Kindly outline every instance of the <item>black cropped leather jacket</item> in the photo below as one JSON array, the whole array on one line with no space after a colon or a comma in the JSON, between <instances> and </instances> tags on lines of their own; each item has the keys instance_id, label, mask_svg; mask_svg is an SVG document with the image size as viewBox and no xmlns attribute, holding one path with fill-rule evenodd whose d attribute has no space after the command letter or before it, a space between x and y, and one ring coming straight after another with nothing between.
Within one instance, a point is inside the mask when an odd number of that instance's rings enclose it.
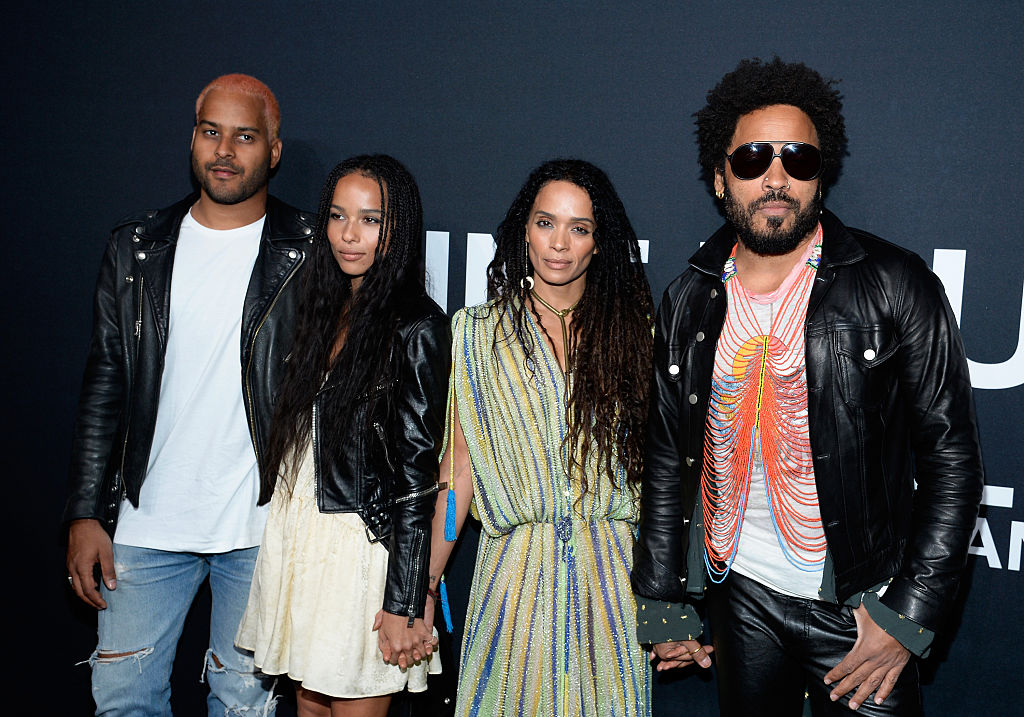
<instances>
[{"instance_id":1,"label":"black cropped leather jacket","mask_svg":"<svg viewBox=\"0 0 1024 717\"><path fill-rule=\"evenodd\" d=\"M387 375L360 398L354 421L358 429L347 444L343 455L327 455L319 435L330 427L321 426L318 419L324 405L337 395L338 383L327 380L314 399L312 429L317 503L321 513L358 512L366 525L367 538L372 542L382 541L390 550L383 608L388 612L413 618L423 616L427 585L431 522L438 483L438 462L445 422L445 407L451 359L450 325L444 312L421 289L402 296L396 337Z\"/></svg>"},{"instance_id":2,"label":"black cropped leather jacket","mask_svg":"<svg viewBox=\"0 0 1024 717\"><path fill-rule=\"evenodd\" d=\"M820 219L824 230L821 259L809 301L805 331L809 429L818 498L839 601L892 578L881 602L930 630L939 631L951 607L975 523L983 485L983 469L966 358L957 326L939 281L918 256L864 232L846 228L827 210ZM733 228L723 226L690 260L690 267L666 289L657 318L647 455L641 501L641 523L632 576L635 592L645 598L679 603L700 595L705 575L687 575L688 551L704 548L689 544L690 520L700 521L699 496L705 428L716 345L726 314L726 291L720 275L735 240Z\"/></svg>"},{"instance_id":3,"label":"black cropped leather jacket","mask_svg":"<svg viewBox=\"0 0 1024 717\"><path fill-rule=\"evenodd\" d=\"M171 276L178 233L183 218L198 198L195 194L168 208L131 215L113 229L101 266L94 295L94 321L74 432L69 496L64 510L64 521L86 518L98 519L110 535L114 535L120 502L125 497L136 507L148 464L157 412L169 325ZM293 334L297 280L312 235L313 217L269 196L262 239L243 305L240 378L251 437L258 457L269 434L273 393L281 378Z\"/></svg>"}]
</instances>

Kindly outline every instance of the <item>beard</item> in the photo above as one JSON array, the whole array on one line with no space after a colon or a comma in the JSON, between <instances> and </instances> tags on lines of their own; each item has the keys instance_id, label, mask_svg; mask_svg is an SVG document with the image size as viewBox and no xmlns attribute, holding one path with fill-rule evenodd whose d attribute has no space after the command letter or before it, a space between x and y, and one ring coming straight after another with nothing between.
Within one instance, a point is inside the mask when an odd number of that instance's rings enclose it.
<instances>
[{"instance_id":1,"label":"beard","mask_svg":"<svg viewBox=\"0 0 1024 717\"><path fill-rule=\"evenodd\" d=\"M745 207L737 201L726 185L724 192L724 208L727 219L733 226L741 243L753 253L764 256L779 256L787 254L797 248L805 237L815 229L819 220L821 203L817 193L805 208L801 209L801 202L782 192L772 189ZM795 221L789 230L782 229L785 217L767 217L767 228L764 230L754 229L754 218L758 209L769 202L784 202L792 208L795 214Z\"/></svg>"},{"instance_id":2,"label":"beard","mask_svg":"<svg viewBox=\"0 0 1024 717\"><path fill-rule=\"evenodd\" d=\"M205 193L215 202L219 204L230 205L238 204L250 198L267 185L269 176L270 164L269 155L265 162L256 166L251 174L246 174L244 168L227 160L216 161L201 165L193 153L191 163L193 173ZM237 173L241 181L231 187L223 185L209 175L216 168L226 168Z\"/></svg>"}]
</instances>

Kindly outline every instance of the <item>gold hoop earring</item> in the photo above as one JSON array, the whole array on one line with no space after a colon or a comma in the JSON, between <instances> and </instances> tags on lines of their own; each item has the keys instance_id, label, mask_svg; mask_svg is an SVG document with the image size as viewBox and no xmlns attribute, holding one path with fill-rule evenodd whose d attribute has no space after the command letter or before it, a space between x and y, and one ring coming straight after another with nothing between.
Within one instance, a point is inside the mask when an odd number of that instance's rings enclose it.
<instances>
[{"instance_id":1,"label":"gold hoop earring","mask_svg":"<svg viewBox=\"0 0 1024 717\"><path fill-rule=\"evenodd\" d=\"M720 200L724 198L724 191L722 190L716 190L715 195L716 198Z\"/></svg>"}]
</instances>

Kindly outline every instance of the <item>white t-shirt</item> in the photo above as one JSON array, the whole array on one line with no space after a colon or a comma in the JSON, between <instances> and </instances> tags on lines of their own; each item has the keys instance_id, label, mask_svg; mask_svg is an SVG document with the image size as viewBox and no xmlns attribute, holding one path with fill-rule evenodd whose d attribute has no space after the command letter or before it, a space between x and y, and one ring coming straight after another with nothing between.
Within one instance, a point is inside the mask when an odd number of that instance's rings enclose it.
<instances>
[{"instance_id":1,"label":"white t-shirt","mask_svg":"<svg viewBox=\"0 0 1024 717\"><path fill-rule=\"evenodd\" d=\"M763 463L759 448L752 462L749 490L735 559L730 569L784 594L811 599L819 599L819 589L823 576L823 564L812 570L803 570L793 565L785 556L774 526L767 490ZM781 303L781 299L771 303L763 303L754 298L751 302L755 317L763 332L768 332L771 326L774 312ZM812 505L802 506L801 514L807 520L820 522L819 507L816 498ZM801 365L800 370L805 372L805 366Z\"/></svg>"},{"instance_id":2,"label":"white t-shirt","mask_svg":"<svg viewBox=\"0 0 1024 717\"><path fill-rule=\"evenodd\" d=\"M247 226L229 230L213 230L199 224L189 212L179 230L172 275L168 342L151 453L138 509L125 500L121 505L115 543L176 552L222 552L259 545L264 528L268 506L256 507L260 481L244 405L241 375L241 323L244 300L259 248L265 217Z\"/></svg>"}]
</instances>

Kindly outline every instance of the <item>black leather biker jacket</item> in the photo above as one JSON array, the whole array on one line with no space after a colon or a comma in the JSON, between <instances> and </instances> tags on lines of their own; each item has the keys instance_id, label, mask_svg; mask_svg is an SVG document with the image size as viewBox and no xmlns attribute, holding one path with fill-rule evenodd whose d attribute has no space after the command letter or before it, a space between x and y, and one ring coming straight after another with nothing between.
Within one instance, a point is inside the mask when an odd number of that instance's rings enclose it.
<instances>
[{"instance_id":1,"label":"black leather biker jacket","mask_svg":"<svg viewBox=\"0 0 1024 717\"><path fill-rule=\"evenodd\" d=\"M862 231L845 228L834 215L824 211L822 257L809 301L805 330L809 431L819 503L840 604L852 595L892 578L881 602L930 630L939 631L952 604L974 527L983 485L983 470L966 359L955 320L938 279L918 256ZM676 603L694 599L701 592L705 575L687 575L688 551L704 549L689 544L690 520L702 521L698 504L708 403L716 346L726 313L726 291L720 275L735 240L734 230L726 224L691 258L689 268L667 288L657 318L647 455L641 501L641 523L632 576L635 591L643 597Z\"/></svg>"},{"instance_id":2,"label":"black leather biker jacket","mask_svg":"<svg viewBox=\"0 0 1024 717\"><path fill-rule=\"evenodd\" d=\"M317 503L321 512L358 512L366 525L367 538L372 542L382 542L390 550L383 608L393 614L422 618L427 587L431 521L438 484L438 463L445 423L445 409L451 358L449 323L443 311L420 289L402 296L389 370L373 388L361 396L355 417L356 432L348 438L343 455L329 455L319 436L331 427L319 424L324 405L338 395L338 384L329 377L314 399L312 429Z\"/></svg>"},{"instance_id":3,"label":"black leather biker jacket","mask_svg":"<svg viewBox=\"0 0 1024 717\"><path fill-rule=\"evenodd\" d=\"M198 197L193 195L168 208L131 215L112 230L95 288L93 329L74 431L69 495L63 519L96 518L113 537L122 497L137 506L148 463L158 405L169 325L171 276L178 233L183 218ZM263 235L243 306L240 376L249 428L256 455L260 455L269 433L273 393L280 380L293 334L297 281L313 231L314 217L269 196Z\"/></svg>"}]
</instances>

